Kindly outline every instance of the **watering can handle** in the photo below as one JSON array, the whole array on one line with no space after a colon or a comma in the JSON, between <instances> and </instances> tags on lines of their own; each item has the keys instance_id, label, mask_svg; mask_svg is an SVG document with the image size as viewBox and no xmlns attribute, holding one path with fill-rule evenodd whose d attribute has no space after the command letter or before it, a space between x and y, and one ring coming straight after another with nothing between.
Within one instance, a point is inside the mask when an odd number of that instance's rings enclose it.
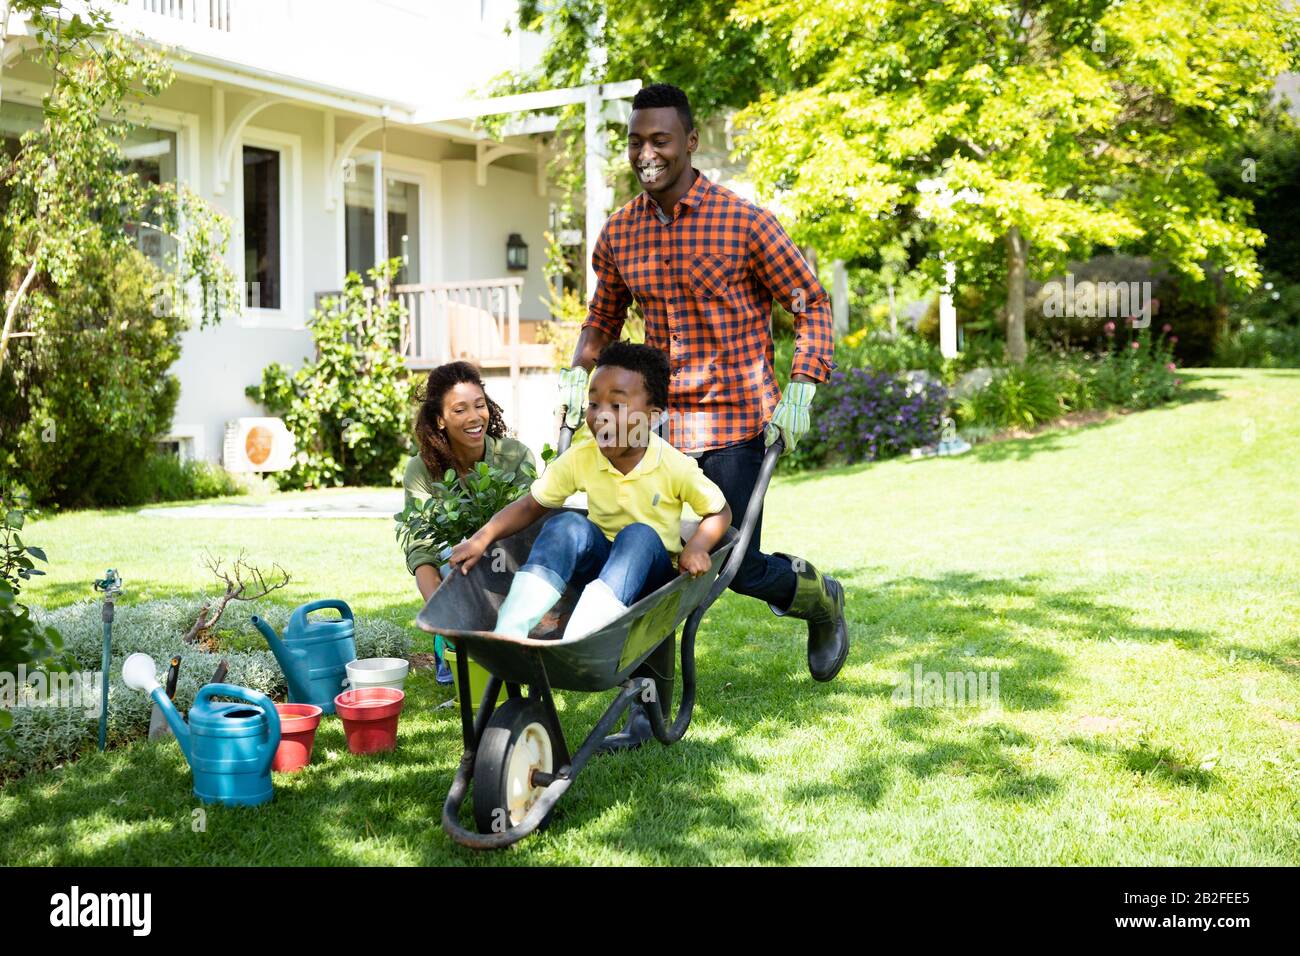
<instances>
[{"instance_id":1,"label":"watering can handle","mask_svg":"<svg viewBox=\"0 0 1300 956\"><path fill-rule=\"evenodd\" d=\"M215 696L233 697L255 705L262 709L268 720L268 740L265 749L265 757L259 772L264 773L268 771L280 741L281 735L281 721L274 703L265 695L252 689L223 683L207 684L196 694L195 707Z\"/></svg>"},{"instance_id":2,"label":"watering can handle","mask_svg":"<svg viewBox=\"0 0 1300 956\"><path fill-rule=\"evenodd\" d=\"M353 612L347 603L340 599L320 599L300 606L291 613L291 625L295 622L301 624L307 615L315 611L325 609L337 609L345 619L353 620Z\"/></svg>"}]
</instances>

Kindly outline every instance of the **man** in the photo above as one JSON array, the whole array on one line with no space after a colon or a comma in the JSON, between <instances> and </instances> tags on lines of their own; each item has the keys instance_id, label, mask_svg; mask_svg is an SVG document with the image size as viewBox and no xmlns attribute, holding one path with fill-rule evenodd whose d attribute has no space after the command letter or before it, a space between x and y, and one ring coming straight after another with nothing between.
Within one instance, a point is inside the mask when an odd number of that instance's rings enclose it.
<instances>
[{"instance_id":1,"label":"man","mask_svg":"<svg viewBox=\"0 0 1300 956\"><path fill-rule=\"evenodd\" d=\"M561 372L561 403L571 427L579 426L587 399L587 376L602 348L619 337L629 305L636 300L646 320L646 342L667 352L672 370L668 440L677 448L697 458L704 474L724 491L736 525L742 521L767 447L780 434L786 451L793 450L810 425L809 408L817 383L824 382L834 366L831 312L826 292L774 215L701 176L690 161L699 141L685 92L665 83L643 87L634 99L629 123L628 159L644 191L608 219L591 254L598 283L569 368ZM766 601L774 612L808 622L807 664L814 679L829 682L842 668L849 649L842 585L798 557L760 552L760 521L731 589ZM774 298L795 315L796 341L789 387L780 396L772 365L771 305Z\"/></svg>"}]
</instances>

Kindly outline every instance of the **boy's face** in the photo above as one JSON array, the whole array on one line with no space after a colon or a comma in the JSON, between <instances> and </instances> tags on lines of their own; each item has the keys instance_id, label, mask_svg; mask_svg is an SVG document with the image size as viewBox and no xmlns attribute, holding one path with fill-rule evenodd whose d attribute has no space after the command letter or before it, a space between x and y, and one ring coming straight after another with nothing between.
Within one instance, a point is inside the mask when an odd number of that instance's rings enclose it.
<instances>
[{"instance_id":1,"label":"boy's face","mask_svg":"<svg viewBox=\"0 0 1300 956\"><path fill-rule=\"evenodd\" d=\"M601 451L609 459L630 448L648 446L652 416L661 410L652 405L644 379L640 373L612 365L596 367L590 377L587 413L587 424Z\"/></svg>"}]
</instances>

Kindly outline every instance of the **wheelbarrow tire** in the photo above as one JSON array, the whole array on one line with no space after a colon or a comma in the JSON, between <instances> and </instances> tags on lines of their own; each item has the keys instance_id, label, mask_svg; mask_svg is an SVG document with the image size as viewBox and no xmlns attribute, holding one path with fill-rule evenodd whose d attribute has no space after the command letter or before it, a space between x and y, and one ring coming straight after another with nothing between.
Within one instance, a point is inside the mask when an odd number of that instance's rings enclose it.
<instances>
[{"instance_id":1,"label":"wheelbarrow tire","mask_svg":"<svg viewBox=\"0 0 1300 956\"><path fill-rule=\"evenodd\" d=\"M495 710L484 731L476 753L473 781L473 807L476 826L484 834L499 832L522 821L528 809L540 794L543 788L530 786L530 771L536 769L551 773L555 772L554 751L545 711L539 702L526 698L510 698ZM543 829L549 824L551 813L537 829Z\"/></svg>"}]
</instances>

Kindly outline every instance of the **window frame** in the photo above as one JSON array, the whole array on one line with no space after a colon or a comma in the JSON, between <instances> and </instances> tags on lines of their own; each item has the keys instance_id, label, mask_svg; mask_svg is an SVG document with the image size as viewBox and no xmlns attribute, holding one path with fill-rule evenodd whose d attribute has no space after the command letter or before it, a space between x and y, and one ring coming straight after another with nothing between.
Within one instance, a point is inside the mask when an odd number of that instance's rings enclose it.
<instances>
[{"instance_id":1,"label":"window frame","mask_svg":"<svg viewBox=\"0 0 1300 956\"><path fill-rule=\"evenodd\" d=\"M441 234L441 167L439 163L359 146L349 154L349 159L364 161L381 152L384 176L417 185L420 191L419 215L420 275L419 284L429 284L443 281L444 271L440 238ZM338 177L339 199L336 209L336 256L338 289L342 288L347 271L346 222L346 194L342 180L343 172L341 167L332 171Z\"/></svg>"},{"instance_id":2,"label":"window frame","mask_svg":"<svg viewBox=\"0 0 1300 956\"><path fill-rule=\"evenodd\" d=\"M231 177L231 205L237 212L235 233L232 237L231 264L239 283L241 308L239 322L240 328L306 329L308 318L303 295L302 228L302 202L301 137L295 134L252 126L244 128L233 160L240 164L237 173ZM247 278L244 265L244 244L245 240L243 154L245 146L280 152L279 170L280 266L281 302L278 308L244 306Z\"/></svg>"}]
</instances>

